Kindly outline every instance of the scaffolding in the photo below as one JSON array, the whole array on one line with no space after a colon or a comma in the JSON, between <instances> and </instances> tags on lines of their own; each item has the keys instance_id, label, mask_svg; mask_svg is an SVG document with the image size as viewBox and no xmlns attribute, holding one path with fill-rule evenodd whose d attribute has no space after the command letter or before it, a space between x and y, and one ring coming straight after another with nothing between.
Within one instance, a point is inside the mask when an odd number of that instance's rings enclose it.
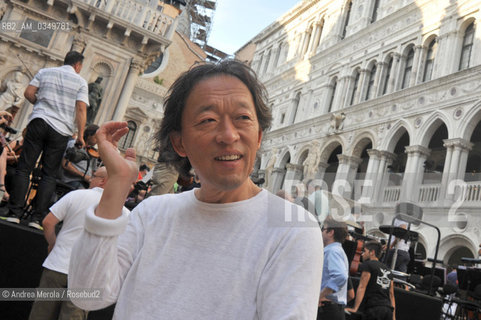
<instances>
[{"instance_id":1,"label":"scaffolding","mask_svg":"<svg viewBox=\"0 0 481 320\"><path fill-rule=\"evenodd\" d=\"M186 0L186 10L191 21L191 40L197 44L202 48L206 47L208 39L211 29L215 11L217 5L216 0Z\"/></svg>"}]
</instances>

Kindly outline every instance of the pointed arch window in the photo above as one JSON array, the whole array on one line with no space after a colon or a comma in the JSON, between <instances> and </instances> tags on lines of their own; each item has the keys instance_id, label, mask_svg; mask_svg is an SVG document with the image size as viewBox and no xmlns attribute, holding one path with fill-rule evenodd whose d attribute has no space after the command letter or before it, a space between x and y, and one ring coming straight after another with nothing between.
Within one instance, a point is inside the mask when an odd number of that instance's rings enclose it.
<instances>
[{"instance_id":1,"label":"pointed arch window","mask_svg":"<svg viewBox=\"0 0 481 320\"><path fill-rule=\"evenodd\" d=\"M379 8L379 2L381 1L377 0L374 0L373 10L372 12L371 19L371 23L373 23L377 20L378 16L377 12Z\"/></svg>"},{"instance_id":2,"label":"pointed arch window","mask_svg":"<svg viewBox=\"0 0 481 320\"><path fill-rule=\"evenodd\" d=\"M299 105L301 97L301 92L298 92L294 100L293 107L293 112L292 117L290 123L291 124L293 124L295 121Z\"/></svg>"},{"instance_id":3,"label":"pointed arch window","mask_svg":"<svg viewBox=\"0 0 481 320\"><path fill-rule=\"evenodd\" d=\"M387 93L388 86L391 75L393 64L393 57L391 56L387 64L386 74L385 75L383 81L383 86L382 93L383 95Z\"/></svg>"},{"instance_id":4,"label":"pointed arch window","mask_svg":"<svg viewBox=\"0 0 481 320\"><path fill-rule=\"evenodd\" d=\"M324 19L323 17L317 26L317 34L315 34L316 38L314 40L313 47L313 51L314 51L318 48L322 34L324 26Z\"/></svg>"},{"instance_id":5,"label":"pointed arch window","mask_svg":"<svg viewBox=\"0 0 481 320\"><path fill-rule=\"evenodd\" d=\"M353 105L355 100L355 98L357 94L360 77L360 73L359 70L356 70L356 72L352 89L351 94L350 101L349 105Z\"/></svg>"},{"instance_id":6,"label":"pointed arch window","mask_svg":"<svg viewBox=\"0 0 481 320\"><path fill-rule=\"evenodd\" d=\"M461 56L460 61L459 70L463 70L469 67L470 67L470 62L473 44L475 30L474 23L473 21L466 29L465 32L463 39L463 42L461 50Z\"/></svg>"},{"instance_id":7,"label":"pointed arch window","mask_svg":"<svg viewBox=\"0 0 481 320\"><path fill-rule=\"evenodd\" d=\"M348 28L351 13L352 5L352 1L348 1L348 2L346 5L346 10L344 24L342 29L341 40L344 39L347 33L347 26Z\"/></svg>"},{"instance_id":8,"label":"pointed arch window","mask_svg":"<svg viewBox=\"0 0 481 320\"><path fill-rule=\"evenodd\" d=\"M411 47L407 55L405 62L405 64L403 76L402 89L408 88L410 80L412 71L414 56L414 49L415 48Z\"/></svg>"},{"instance_id":9,"label":"pointed arch window","mask_svg":"<svg viewBox=\"0 0 481 320\"><path fill-rule=\"evenodd\" d=\"M265 62L263 69L263 72L261 73L265 74L267 72L269 65L271 53L271 52L270 48L269 50L266 57Z\"/></svg>"},{"instance_id":10,"label":"pointed arch window","mask_svg":"<svg viewBox=\"0 0 481 320\"><path fill-rule=\"evenodd\" d=\"M281 52L283 45L283 43L280 43L277 49L275 59L273 65L275 67L277 67L279 65L279 61Z\"/></svg>"},{"instance_id":11,"label":"pointed arch window","mask_svg":"<svg viewBox=\"0 0 481 320\"><path fill-rule=\"evenodd\" d=\"M332 82L332 84L329 97L328 112L331 112L332 110L334 99L336 93L337 85L337 78L334 78Z\"/></svg>"},{"instance_id":12,"label":"pointed arch window","mask_svg":"<svg viewBox=\"0 0 481 320\"><path fill-rule=\"evenodd\" d=\"M365 100L368 100L373 98L375 93L374 92L374 85L377 68L375 64L374 64L371 69L369 75L369 79L365 97Z\"/></svg>"},{"instance_id":13,"label":"pointed arch window","mask_svg":"<svg viewBox=\"0 0 481 320\"><path fill-rule=\"evenodd\" d=\"M424 72L423 78L423 82L425 82L431 80L432 78L433 69L434 65L434 61L437 50L437 43L436 39L433 39L430 43L428 47L427 55L426 56Z\"/></svg>"},{"instance_id":14,"label":"pointed arch window","mask_svg":"<svg viewBox=\"0 0 481 320\"><path fill-rule=\"evenodd\" d=\"M118 145L120 149L126 149L132 147L133 143L133 142L137 128L137 124L133 121L130 120L127 122L129 130L127 134L122 137L119 142Z\"/></svg>"}]
</instances>

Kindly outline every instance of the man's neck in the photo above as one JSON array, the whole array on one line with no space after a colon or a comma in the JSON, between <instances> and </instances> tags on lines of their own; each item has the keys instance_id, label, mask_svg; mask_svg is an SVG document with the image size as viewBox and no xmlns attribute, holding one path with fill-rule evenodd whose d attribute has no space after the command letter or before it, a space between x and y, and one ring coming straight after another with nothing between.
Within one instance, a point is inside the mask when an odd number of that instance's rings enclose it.
<instances>
[{"instance_id":1,"label":"man's neck","mask_svg":"<svg viewBox=\"0 0 481 320\"><path fill-rule=\"evenodd\" d=\"M327 247L327 246L332 244L335 243L337 242L334 240L328 240L327 242L326 240L325 247Z\"/></svg>"}]
</instances>

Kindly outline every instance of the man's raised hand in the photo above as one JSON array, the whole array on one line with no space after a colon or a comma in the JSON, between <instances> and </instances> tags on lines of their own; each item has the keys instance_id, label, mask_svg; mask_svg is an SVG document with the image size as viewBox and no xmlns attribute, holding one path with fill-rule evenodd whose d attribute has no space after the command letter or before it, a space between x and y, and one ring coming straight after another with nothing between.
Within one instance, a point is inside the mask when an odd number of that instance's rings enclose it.
<instances>
[{"instance_id":1,"label":"man's raised hand","mask_svg":"<svg viewBox=\"0 0 481 320\"><path fill-rule=\"evenodd\" d=\"M135 160L136 154L134 149L126 149L125 158L119 153L117 147L119 139L128 132L127 122L107 122L100 127L96 133L97 141L100 157L106 167L108 174L108 180L105 186L101 200L95 212L97 216L110 219L114 219L120 216L123 205L129 192L130 187L136 179L138 175L138 168Z\"/></svg>"}]
</instances>

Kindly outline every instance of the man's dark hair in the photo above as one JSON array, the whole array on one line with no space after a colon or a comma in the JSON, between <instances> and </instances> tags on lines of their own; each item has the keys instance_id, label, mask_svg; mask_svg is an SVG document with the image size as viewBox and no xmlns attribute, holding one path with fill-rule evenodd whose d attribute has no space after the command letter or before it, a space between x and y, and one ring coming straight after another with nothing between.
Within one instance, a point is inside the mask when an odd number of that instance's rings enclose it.
<instances>
[{"instance_id":1,"label":"man's dark hair","mask_svg":"<svg viewBox=\"0 0 481 320\"><path fill-rule=\"evenodd\" d=\"M146 164L142 164L139 168L139 172L140 171L146 170L149 171L150 169Z\"/></svg>"},{"instance_id":2,"label":"man's dark hair","mask_svg":"<svg viewBox=\"0 0 481 320\"><path fill-rule=\"evenodd\" d=\"M86 141L87 138L95 135L97 131L99 128L99 126L94 124L90 124L92 125L88 125L86 129L84 130L83 139Z\"/></svg>"},{"instance_id":3,"label":"man's dark hair","mask_svg":"<svg viewBox=\"0 0 481 320\"><path fill-rule=\"evenodd\" d=\"M328 216L324 221L324 228L335 231L334 232L334 240L337 242L343 243L347 236L348 235L347 226L345 222L336 220L331 216Z\"/></svg>"},{"instance_id":4,"label":"man's dark hair","mask_svg":"<svg viewBox=\"0 0 481 320\"><path fill-rule=\"evenodd\" d=\"M164 104L165 108L164 116L159 130L156 135L156 139L160 146L160 150L167 162L175 166L179 172L189 171L191 167L189 160L181 157L176 153L170 141L170 133L181 131L181 120L186 100L193 89L200 81L219 75L226 75L235 77L244 83L251 93L255 107L260 129L264 131L270 126L272 118L271 111L267 104L267 93L265 88L257 78L256 74L251 68L239 61L230 59L214 63L207 62L193 66L191 69L181 75L171 86L167 97Z\"/></svg>"},{"instance_id":5,"label":"man's dark hair","mask_svg":"<svg viewBox=\"0 0 481 320\"><path fill-rule=\"evenodd\" d=\"M78 62L83 62L84 58L84 56L80 53L76 51L71 51L67 53L64 60L64 65L70 65L72 66Z\"/></svg>"},{"instance_id":6,"label":"man's dark hair","mask_svg":"<svg viewBox=\"0 0 481 320\"><path fill-rule=\"evenodd\" d=\"M364 248L368 250L369 251L374 251L376 257L379 258L381 255L382 249L382 245L377 241L371 240L373 241L369 241L364 244Z\"/></svg>"}]
</instances>

